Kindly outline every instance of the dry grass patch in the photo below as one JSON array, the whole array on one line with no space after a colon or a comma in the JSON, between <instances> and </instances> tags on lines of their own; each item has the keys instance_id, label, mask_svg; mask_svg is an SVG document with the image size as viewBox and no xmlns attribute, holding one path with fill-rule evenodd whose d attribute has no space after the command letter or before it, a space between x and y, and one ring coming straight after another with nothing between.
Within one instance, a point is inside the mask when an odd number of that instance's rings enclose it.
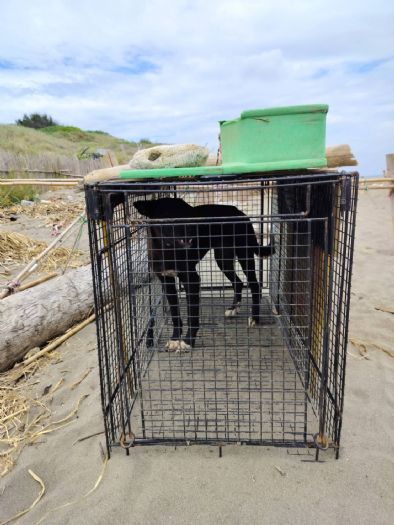
<instances>
[{"instance_id":1,"label":"dry grass patch","mask_svg":"<svg viewBox=\"0 0 394 525\"><path fill-rule=\"evenodd\" d=\"M20 233L14 233L0 232L0 265L7 265L21 263L27 263L44 251L44 249L48 246L46 242L34 240ZM41 269L47 271L55 270L67 266L73 268L81 266L84 262L82 259L83 252L79 250L73 250L62 246L53 249L48 254L40 263Z\"/></svg>"}]
</instances>

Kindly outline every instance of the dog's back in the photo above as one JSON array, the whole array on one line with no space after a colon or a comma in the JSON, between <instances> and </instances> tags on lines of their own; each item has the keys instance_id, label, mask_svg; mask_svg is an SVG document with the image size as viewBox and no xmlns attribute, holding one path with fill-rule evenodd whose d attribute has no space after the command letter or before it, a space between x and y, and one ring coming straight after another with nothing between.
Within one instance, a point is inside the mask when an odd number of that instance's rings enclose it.
<instances>
[{"instance_id":1,"label":"dog's back","mask_svg":"<svg viewBox=\"0 0 394 525\"><path fill-rule=\"evenodd\" d=\"M234 254L239 249L244 248L261 257L266 257L275 252L273 246L259 246L251 219L235 206L220 204L204 204L193 207L180 198L167 197L156 200L138 201L133 204L141 214L153 219L173 219L186 218L185 223L188 223L187 219L192 219L189 224L197 226L187 228L186 237L196 237L194 245L196 249L196 244L203 250L218 247L233 248Z\"/></svg>"},{"instance_id":2,"label":"dog's back","mask_svg":"<svg viewBox=\"0 0 394 525\"><path fill-rule=\"evenodd\" d=\"M200 205L193 208L194 216L204 218L199 225L199 232L200 242L204 243L204 239L209 240L209 247L213 248L218 247L223 247L232 248L235 254L238 249L249 249L254 254L261 256L269 255L272 253L270 247L262 247L258 244L255 232L250 218L238 208L232 205L210 204L205 205Z\"/></svg>"}]
</instances>

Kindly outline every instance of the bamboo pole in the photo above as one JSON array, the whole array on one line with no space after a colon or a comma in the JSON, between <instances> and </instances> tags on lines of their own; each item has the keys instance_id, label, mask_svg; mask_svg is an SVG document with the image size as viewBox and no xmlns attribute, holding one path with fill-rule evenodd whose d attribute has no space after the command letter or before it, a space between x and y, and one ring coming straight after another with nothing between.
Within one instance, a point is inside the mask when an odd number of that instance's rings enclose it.
<instances>
[{"instance_id":1,"label":"bamboo pole","mask_svg":"<svg viewBox=\"0 0 394 525\"><path fill-rule=\"evenodd\" d=\"M31 185L54 186L68 186L73 187L78 186L83 178L82 176L75 176L75 180L65 179L0 179L0 187L5 186ZM389 176L382 178L362 178L358 180L360 185L381 183L386 182L394 182L394 177ZM336 172L336 169L327 169L327 171ZM105 177L103 180L107 180ZM385 187L381 189L387 189ZM118 168L116 166L116 171Z\"/></svg>"},{"instance_id":2,"label":"bamboo pole","mask_svg":"<svg viewBox=\"0 0 394 525\"><path fill-rule=\"evenodd\" d=\"M360 189L365 191L374 190L388 189L392 191L394 190L394 185L383 185L379 186L375 186L361 187Z\"/></svg>"},{"instance_id":3,"label":"bamboo pole","mask_svg":"<svg viewBox=\"0 0 394 525\"><path fill-rule=\"evenodd\" d=\"M22 173L36 173L55 174L57 173L61 174L65 174L70 172L72 170L66 169L44 170L40 169L36 169L20 168L16 167L14 168L0 169L0 173L15 173L13 172Z\"/></svg>"},{"instance_id":4,"label":"bamboo pole","mask_svg":"<svg viewBox=\"0 0 394 525\"><path fill-rule=\"evenodd\" d=\"M74 183L77 181L73 180L70 180L70 178L0 178L0 183L14 183L19 182L28 184L30 181L37 182L70 182ZM79 176L80 179L84 178L81 176Z\"/></svg>"},{"instance_id":5,"label":"bamboo pole","mask_svg":"<svg viewBox=\"0 0 394 525\"><path fill-rule=\"evenodd\" d=\"M384 182L394 182L394 177L390 178L391 177L385 177L381 178L367 178L369 179L364 178L360 178L359 181L360 185L362 183L367 183L367 184L371 183Z\"/></svg>"},{"instance_id":6,"label":"bamboo pole","mask_svg":"<svg viewBox=\"0 0 394 525\"><path fill-rule=\"evenodd\" d=\"M80 323L79 323L67 331L67 332L50 343L41 350L29 358L16 365L17 366L27 366L32 362L58 347L62 343L81 330L95 319L96 315L92 314L86 319Z\"/></svg>"},{"instance_id":7,"label":"bamboo pole","mask_svg":"<svg viewBox=\"0 0 394 525\"><path fill-rule=\"evenodd\" d=\"M47 281L57 276L59 274L56 272L52 272L50 273L45 275L21 286L18 289L19 292L33 287L37 285Z\"/></svg>"},{"instance_id":8,"label":"bamboo pole","mask_svg":"<svg viewBox=\"0 0 394 525\"><path fill-rule=\"evenodd\" d=\"M16 181L10 180L4 181L0 181L0 187L7 186L29 185L56 186L77 186L79 183L79 179L75 180L63 181L39 181L32 179L27 179Z\"/></svg>"},{"instance_id":9,"label":"bamboo pole","mask_svg":"<svg viewBox=\"0 0 394 525\"><path fill-rule=\"evenodd\" d=\"M0 299L4 298L14 289L18 286L18 283L24 279L31 273L36 269L40 261L74 228L85 216L85 210L56 238L42 252L31 261L28 264L14 279L10 282L8 287L0 293Z\"/></svg>"}]
</instances>

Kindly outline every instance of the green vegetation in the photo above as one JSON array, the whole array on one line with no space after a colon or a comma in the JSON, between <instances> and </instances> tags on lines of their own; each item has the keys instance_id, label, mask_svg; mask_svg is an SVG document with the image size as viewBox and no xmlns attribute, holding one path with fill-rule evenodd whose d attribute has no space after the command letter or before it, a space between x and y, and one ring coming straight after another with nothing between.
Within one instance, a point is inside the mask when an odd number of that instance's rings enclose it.
<instances>
[{"instance_id":1,"label":"green vegetation","mask_svg":"<svg viewBox=\"0 0 394 525\"><path fill-rule=\"evenodd\" d=\"M84 131L77 127L71 126L65 126L57 125L55 126L50 126L42 129L41 131L52 136L60 137L65 138L73 142L87 141L90 142L94 141L95 132L90 132Z\"/></svg>"},{"instance_id":2,"label":"green vegetation","mask_svg":"<svg viewBox=\"0 0 394 525\"><path fill-rule=\"evenodd\" d=\"M57 123L50 117L45 114L33 113L29 115L24 114L23 118L16 121L17 126L18 125L35 129L39 129L51 126L57 125Z\"/></svg>"},{"instance_id":3,"label":"green vegetation","mask_svg":"<svg viewBox=\"0 0 394 525\"><path fill-rule=\"evenodd\" d=\"M13 125L0 125L0 149L9 153L26 155L53 154L63 156L72 156L73 153L68 140L60 140L46 134L41 131L21 126Z\"/></svg>"},{"instance_id":4,"label":"green vegetation","mask_svg":"<svg viewBox=\"0 0 394 525\"><path fill-rule=\"evenodd\" d=\"M139 147L149 147L154 144L147 139L142 139L137 143L114 137L105 132L97 131L86 131L73 126L52 125L46 128L34 129L19 125L0 125L0 149L9 153L29 155L50 154L71 157L78 157L83 151L83 158L93 157L98 150L108 149L114 152L120 164L128 162Z\"/></svg>"},{"instance_id":5,"label":"green vegetation","mask_svg":"<svg viewBox=\"0 0 394 525\"><path fill-rule=\"evenodd\" d=\"M22 186L10 186L0 187L0 208L5 207L11 206L19 203L23 200L33 201L37 199L39 193L31 186L26 185Z\"/></svg>"}]
</instances>

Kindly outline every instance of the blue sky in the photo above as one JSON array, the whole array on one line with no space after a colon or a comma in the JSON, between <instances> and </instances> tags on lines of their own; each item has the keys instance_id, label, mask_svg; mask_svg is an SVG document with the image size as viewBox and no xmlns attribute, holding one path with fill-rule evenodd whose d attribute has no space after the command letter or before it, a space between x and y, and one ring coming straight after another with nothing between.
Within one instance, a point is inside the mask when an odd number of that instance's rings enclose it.
<instances>
[{"instance_id":1,"label":"blue sky","mask_svg":"<svg viewBox=\"0 0 394 525\"><path fill-rule=\"evenodd\" d=\"M164 1L104 0L0 0L1 31L0 36L0 123L12 123L25 113L42 112L50 115L61 123L89 129L99 129L120 137L133 140L144 138L170 143L191 142L206 145L213 151L217 149L218 121L235 117L243 110L251 108L326 102L330 107L327 122L327 144L349 143L360 162L359 169L362 175L380 175L385 165L385 154L394 152L394 3L387 0L364 1L260 0L168 0Z\"/></svg>"}]
</instances>

